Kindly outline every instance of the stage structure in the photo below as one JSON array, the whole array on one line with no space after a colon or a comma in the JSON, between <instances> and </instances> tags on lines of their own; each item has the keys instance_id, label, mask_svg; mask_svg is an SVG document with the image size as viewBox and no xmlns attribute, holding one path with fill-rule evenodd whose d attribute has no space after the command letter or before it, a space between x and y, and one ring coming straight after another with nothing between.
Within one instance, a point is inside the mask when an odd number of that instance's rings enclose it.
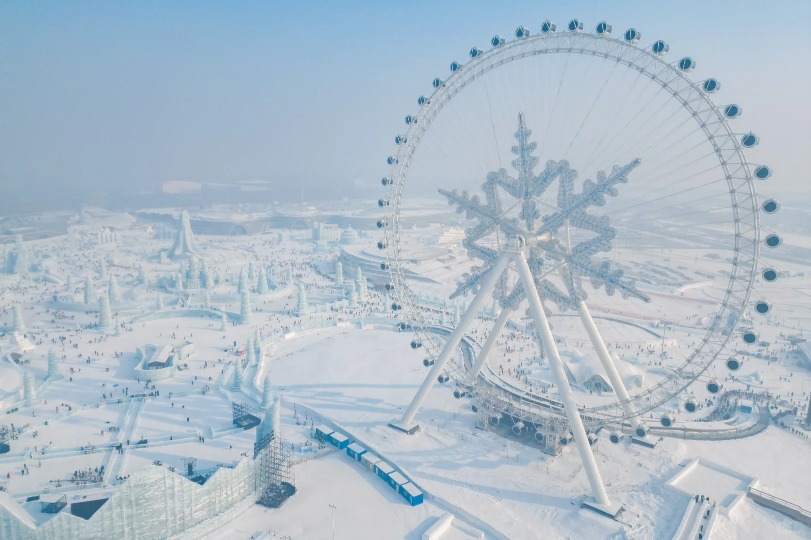
<instances>
[{"instance_id":1,"label":"stage structure","mask_svg":"<svg viewBox=\"0 0 811 540\"><path fill-rule=\"evenodd\" d=\"M377 203L387 214L377 222L383 234L376 246L387 253L393 309L415 334L411 347L425 351L424 363L431 370L401 419L391 425L411 434L418 430L417 415L434 384L452 382L455 398L472 397L483 426L509 421L516 436L531 431L549 454L574 441L594 495L586 504L613 515L618 510L606 493L591 448L601 427L612 430L610 441L620 442L625 431L645 439L650 428L641 419L654 411L664 428L674 425L673 406L690 413L697 409L691 386L699 380L710 395L722 391L712 364L723 356L727 370L740 369L741 359L725 356L731 339L745 346L758 344L757 333L738 324L746 310L765 316L772 308L765 300L750 301L757 277L766 285L777 280L778 270L763 262L760 248L775 249L783 242L775 232L761 233L761 215L776 213L779 203L756 195L754 183L771 177L771 167L750 164L744 152L760 143L754 132L736 132L730 123L742 115L739 104L715 105L711 98L721 89L718 79L690 80L696 61L690 56L668 61L669 45L661 39L641 48L641 33L633 27L614 38L610 24L600 21L593 33L584 32L582 20L572 19L561 33L547 20L535 36L524 26L516 28L514 41L494 35L489 51L471 47L467 63L452 61L448 78L434 78L432 94L418 97L418 111L405 117L406 131L394 138L398 150L386 159L391 171L381 181L387 192ZM472 265L450 297L473 296L450 336L437 331L433 314L421 306L408 281L407 264L419 224L400 211L410 198L436 189L437 178L449 179L439 194L462 215L467 227L463 244ZM629 392L619 368L622 337L617 325L648 321L667 327L669 320L702 321L699 338L683 350L661 351L674 365L647 386ZM545 364L552 377L552 392L515 389L485 367L500 334L526 309ZM574 392L548 317L574 315L611 388L607 395L581 397ZM676 293L699 258L714 261L713 273L705 276L706 302L680 302ZM480 349L466 333L480 316L493 322ZM482 197L458 182L480 182ZM501 165L511 151L513 175ZM533 139L530 124L540 130Z\"/></svg>"}]
</instances>

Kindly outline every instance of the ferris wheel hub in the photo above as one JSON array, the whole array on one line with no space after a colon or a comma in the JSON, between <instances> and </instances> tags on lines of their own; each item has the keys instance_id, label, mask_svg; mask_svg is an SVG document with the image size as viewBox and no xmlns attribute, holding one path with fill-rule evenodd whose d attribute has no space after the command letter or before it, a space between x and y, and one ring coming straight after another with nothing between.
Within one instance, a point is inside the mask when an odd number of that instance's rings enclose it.
<instances>
[{"instance_id":1,"label":"ferris wheel hub","mask_svg":"<svg viewBox=\"0 0 811 540\"><path fill-rule=\"evenodd\" d=\"M516 235L511 237L507 247L508 251L513 252L520 252L525 248L526 244L526 239L521 235Z\"/></svg>"}]
</instances>

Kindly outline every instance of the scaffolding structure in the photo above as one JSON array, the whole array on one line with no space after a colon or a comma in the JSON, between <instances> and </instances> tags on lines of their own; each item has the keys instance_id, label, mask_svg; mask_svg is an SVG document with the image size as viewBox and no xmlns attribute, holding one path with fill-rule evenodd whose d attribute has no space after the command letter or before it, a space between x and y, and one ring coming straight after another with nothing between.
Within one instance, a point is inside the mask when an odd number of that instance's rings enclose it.
<instances>
[{"instance_id":1,"label":"scaffolding structure","mask_svg":"<svg viewBox=\"0 0 811 540\"><path fill-rule=\"evenodd\" d=\"M526 411L517 404L500 398L492 392L483 392L475 394L476 427L539 449L546 454L554 456L560 454L563 446L569 443L571 435L566 425L561 422L560 417L537 414L533 416L534 421L528 421L525 415Z\"/></svg>"},{"instance_id":2,"label":"scaffolding structure","mask_svg":"<svg viewBox=\"0 0 811 540\"><path fill-rule=\"evenodd\" d=\"M11 439L14 438L12 433L7 425L0 425L0 454L4 454L10 452L10 446L7 442Z\"/></svg>"},{"instance_id":3,"label":"scaffolding structure","mask_svg":"<svg viewBox=\"0 0 811 540\"><path fill-rule=\"evenodd\" d=\"M237 401L232 401L232 422L234 426L247 430L257 426L261 423L262 414L259 410L252 406L243 402Z\"/></svg>"},{"instance_id":4,"label":"scaffolding structure","mask_svg":"<svg viewBox=\"0 0 811 540\"><path fill-rule=\"evenodd\" d=\"M290 446L274 432L267 435L254 445L254 458L256 466L255 472L256 482L256 491L259 497L256 503L269 508L278 508L290 497L296 492L294 470L293 472Z\"/></svg>"}]
</instances>

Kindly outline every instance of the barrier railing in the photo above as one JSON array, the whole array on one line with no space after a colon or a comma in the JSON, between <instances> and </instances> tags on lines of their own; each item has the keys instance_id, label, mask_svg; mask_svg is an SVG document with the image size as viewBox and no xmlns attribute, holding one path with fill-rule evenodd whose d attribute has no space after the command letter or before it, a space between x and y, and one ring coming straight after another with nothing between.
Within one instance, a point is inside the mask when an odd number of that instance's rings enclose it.
<instances>
[{"instance_id":1,"label":"barrier railing","mask_svg":"<svg viewBox=\"0 0 811 540\"><path fill-rule=\"evenodd\" d=\"M778 504L784 507L795 511L811 519L811 511L807 510L799 505L790 502L755 488L749 488L749 493Z\"/></svg>"}]
</instances>

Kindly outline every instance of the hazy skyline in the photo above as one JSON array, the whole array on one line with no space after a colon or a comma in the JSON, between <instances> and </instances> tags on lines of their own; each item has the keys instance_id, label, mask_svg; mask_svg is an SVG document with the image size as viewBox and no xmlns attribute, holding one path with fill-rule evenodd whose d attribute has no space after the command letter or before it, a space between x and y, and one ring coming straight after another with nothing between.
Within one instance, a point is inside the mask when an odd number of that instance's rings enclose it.
<instances>
[{"instance_id":1,"label":"hazy skyline","mask_svg":"<svg viewBox=\"0 0 811 540\"><path fill-rule=\"evenodd\" d=\"M536 32L546 17L563 27L572 16L582 19L588 32L603 18L613 24L615 34L631 26L641 30L645 45L660 38L670 42L672 60L690 54L724 85L716 103L739 102L745 111L735 130L756 132L761 138L756 161L770 164L776 173L768 189L773 194L808 192L802 179L809 162L811 111L807 102L811 92L811 47L806 36L811 20L811 4L804 2L690 2L668 3L630 2L620 6L597 6L593 1L546 5L536 2L516 2L504 7L490 2L428 2L384 3L358 1L339 3L194 3L8 2L0 6L0 180L1 211L34 205L39 197L68 205L158 190L164 181L187 181L223 184L258 181L271 183L279 198L353 193L354 187L373 188L387 169L384 161L406 114L417 111L416 96L429 92L432 77L446 74L451 59L464 60L471 45L485 49L492 34L511 36L517 24Z\"/></svg>"}]
</instances>

